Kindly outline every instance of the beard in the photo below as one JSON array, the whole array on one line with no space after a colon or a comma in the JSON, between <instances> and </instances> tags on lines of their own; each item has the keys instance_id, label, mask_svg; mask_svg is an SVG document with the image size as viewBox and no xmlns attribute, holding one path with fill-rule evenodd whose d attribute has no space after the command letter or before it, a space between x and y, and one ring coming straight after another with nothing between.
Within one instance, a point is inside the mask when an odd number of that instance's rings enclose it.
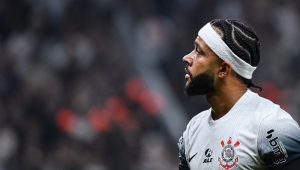
<instances>
[{"instance_id":1,"label":"beard","mask_svg":"<svg viewBox=\"0 0 300 170\"><path fill-rule=\"evenodd\" d=\"M199 74L194 77L192 77L192 75L188 70L186 66L186 69L188 73L190 76L191 80L189 84L185 85L184 89L185 93L187 96L206 95L215 92L214 83L214 75L212 70L210 69L206 71L203 73Z\"/></svg>"}]
</instances>

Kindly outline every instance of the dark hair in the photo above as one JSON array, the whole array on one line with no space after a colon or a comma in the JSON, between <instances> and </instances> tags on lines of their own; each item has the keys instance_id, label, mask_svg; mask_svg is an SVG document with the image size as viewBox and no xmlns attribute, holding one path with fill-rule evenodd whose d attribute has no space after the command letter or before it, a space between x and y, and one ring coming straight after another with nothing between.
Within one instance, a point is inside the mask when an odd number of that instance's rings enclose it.
<instances>
[{"instance_id":1,"label":"dark hair","mask_svg":"<svg viewBox=\"0 0 300 170\"><path fill-rule=\"evenodd\" d=\"M247 24L240 21L234 20L229 20L217 19L210 22L213 28L218 34L230 49L239 57L246 62L252 65L253 66L257 66L260 60L260 44L259 39L252 27L251 27ZM261 92L262 90L261 86L254 85L251 79L247 79L238 74L236 74L237 79L248 86L246 87L251 88L249 87L259 88Z\"/></svg>"}]
</instances>

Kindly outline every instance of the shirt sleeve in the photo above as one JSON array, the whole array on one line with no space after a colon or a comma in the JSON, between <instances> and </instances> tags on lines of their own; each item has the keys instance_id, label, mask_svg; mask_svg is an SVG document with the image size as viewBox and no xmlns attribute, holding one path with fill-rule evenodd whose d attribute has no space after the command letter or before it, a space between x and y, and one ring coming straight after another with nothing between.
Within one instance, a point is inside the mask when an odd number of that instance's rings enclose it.
<instances>
[{"instance_id":1,"label":"shirt sleeve","mask_svg":"<svg viewBox=\"0 0 300 170\"><path fill-rule=\"evenodd\" d=\"M180 161L179 166L179 170L190 170L190 169L187 162L185 154L185 142L183 137L182 136L179 140L178 144L179 152L179 157Z\"/></svg>"},{"instance_id":2,"label":"shirt sleeve","mask_svg":"<svg viewBox=\"0 0 300 170\"><path fill-rule=\"evenodd\" d=\"M277 108L274 112L264 118L261 123L258 134L257 147L259 155L262 160L271 170L291 170L300 163L300 130L299 126L295 120L286 112L279 108Z\"/></svg>"}]
</instances>

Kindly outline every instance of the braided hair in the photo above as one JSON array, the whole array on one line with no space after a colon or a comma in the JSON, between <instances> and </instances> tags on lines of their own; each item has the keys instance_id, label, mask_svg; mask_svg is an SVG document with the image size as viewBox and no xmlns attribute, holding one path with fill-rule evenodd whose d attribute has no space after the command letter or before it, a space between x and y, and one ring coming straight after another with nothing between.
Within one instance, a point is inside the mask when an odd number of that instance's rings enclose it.
<instances>
[{"instance_id":1,"label":"braided hair","mask_svg":"<svg viewBox=\"0 0 300 170\"><path fill-rule=\"evenodd\" d=\"M259 39L257 35L253 29L247 24L236 20L229 20L217 19L210 22L213 28L230 49L239 57L246 62L253 66L257 66L259 62L260 58L260 44ZM236 74L237 79L246 85L247 85L247 88L253 87L255 88L259 88L260 92L262 89L260 86L254 85L251 79L247 79L243 77L238 74Z\"/></svg>"}]
</instances>

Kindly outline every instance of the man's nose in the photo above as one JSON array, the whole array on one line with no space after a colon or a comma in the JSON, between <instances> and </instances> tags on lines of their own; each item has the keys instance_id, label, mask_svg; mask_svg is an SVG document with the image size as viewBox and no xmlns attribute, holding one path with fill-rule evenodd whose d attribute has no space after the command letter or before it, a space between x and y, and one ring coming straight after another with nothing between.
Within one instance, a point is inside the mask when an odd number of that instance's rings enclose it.
<instances>
[{"instance_id":1,"label":"man's nose","mask_svg":"<svg viewBox=\"0 0 300 170\"><path fill-rule=\"evenodd\" d=\"M186 55L183 57L183 62L187 63L189 66L192 66L193 62L193 60L191 56L191 53Z\"/></svg>"}]
</instances>

